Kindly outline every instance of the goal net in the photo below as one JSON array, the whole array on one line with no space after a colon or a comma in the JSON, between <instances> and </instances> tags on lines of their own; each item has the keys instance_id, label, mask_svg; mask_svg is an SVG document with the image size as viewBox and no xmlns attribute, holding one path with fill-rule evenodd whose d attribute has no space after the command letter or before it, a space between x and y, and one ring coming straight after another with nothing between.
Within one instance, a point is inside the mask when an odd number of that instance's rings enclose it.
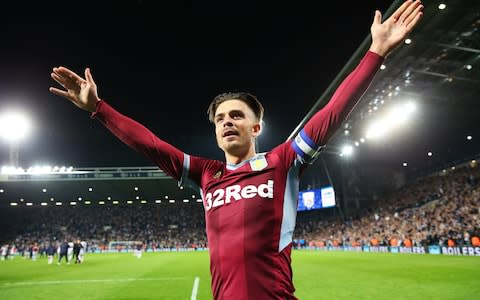
<instances>
[{"instance_id":1,"label":"goal net","mask_svg":"<svg viewBox=\"0 0 480 300\"><path fill-rule=\"evenodd\" d=\"M115 252L128 252L132 251L136 249L136 245L137 245L142 242L140 241L110 241L108 245L108 251Z\"/></svg>"}]
</instances>

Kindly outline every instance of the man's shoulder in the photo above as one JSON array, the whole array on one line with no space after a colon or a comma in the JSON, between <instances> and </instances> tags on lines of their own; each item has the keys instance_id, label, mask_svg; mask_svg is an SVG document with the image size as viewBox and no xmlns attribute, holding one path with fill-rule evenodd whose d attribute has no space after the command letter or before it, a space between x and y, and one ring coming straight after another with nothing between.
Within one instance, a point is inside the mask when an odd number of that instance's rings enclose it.
<instances>
[{"instance_id":1,"label":"man's shoulder","mask_svg":"<svg viewBox=\"0 0 480 300\"><path fill-rule=\"evenodd\" d=\"M194 156L190 155L190 167L200 167L204 170L208 169L209 168L215 168L222 167L226 165L226 162L220 160L207 158L198 156Z\"/></svg>"}]
</instances>

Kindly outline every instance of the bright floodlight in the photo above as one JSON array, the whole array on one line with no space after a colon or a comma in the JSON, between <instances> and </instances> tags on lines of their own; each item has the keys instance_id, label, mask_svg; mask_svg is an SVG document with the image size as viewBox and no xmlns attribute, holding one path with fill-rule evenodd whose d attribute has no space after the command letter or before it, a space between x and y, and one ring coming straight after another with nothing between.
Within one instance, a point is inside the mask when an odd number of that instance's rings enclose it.
<instances>
[{"instance_id":1,"label":"bright floodlight","mask_svg":"<svg viewBox=\"0 0 480 300\"><path fill-rule=\"evenodd\" d=\"M31 124L26 116L18 113L8 113L0 116L0 136L11 142L15 142L22 139L26 137L31 127Z\"/></svg>"},{"instance_id":2,"label":"bright floodlight","mask_svg":"<svg viewBox=\"0 0 480 300\"><path fill-rule=\"evenodd\" d=\"M374 122L370 125L367 131L366 136L368 139L372 139L379 138L384 136L388 128L388 124L383 120L382 120Z\"/></svg>"},{"instance_id":3,"label":"bright floodlight","mask_svg":"<svg viewBox=\"0 0 480 300\"><path fill-rule=\"evenodd\" d=\"M342 147L341 154L343 156L350 156L353 152L353 147L350 145L346 145Z\"/></svg>"},{"instance_id":4,"label":"bright floodlight","mask_svg":"<svg viewBox=\"0 0 480 300\"><path fill-rule=\"evenodd\" d=\"M401 125L404 125L416 110L416 106L414 102L410 101L394 107L388 111L386 115L382 118L371 123L367 129L366 136L369 139L377 139L383 137L393 129Z\"/></svg>"}]
</instances>

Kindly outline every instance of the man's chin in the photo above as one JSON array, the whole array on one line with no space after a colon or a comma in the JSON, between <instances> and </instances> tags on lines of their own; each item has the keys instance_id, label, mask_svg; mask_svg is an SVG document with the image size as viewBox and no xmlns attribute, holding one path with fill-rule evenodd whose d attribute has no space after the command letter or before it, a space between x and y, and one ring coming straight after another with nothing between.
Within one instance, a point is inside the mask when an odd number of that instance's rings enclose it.
<instances>
[{"instance_id":1,"label":"man's chin","mask_svg":"<svg viewBox=\"0 0 480 300\"><path fill-rule=\"evenodd\" d=\"M232 141L232 142L223 143L222 147L224 150L225 151L229 151L227 152L233 151L240 148L240 144L237 142Z\"/></svg>"},{"instance_id":2,"label":"man's chin","mask_svg":"<svg viewBox=\"0 0 480 300\"><path fill-rule=\"evenodd\" d=\"M242 146L239 142L235 141L231 141L233 142L223 143L222 147L221 147L224 152L227 152L231 154L235 154L241 152Z\"/></svg>"}]
</instances>

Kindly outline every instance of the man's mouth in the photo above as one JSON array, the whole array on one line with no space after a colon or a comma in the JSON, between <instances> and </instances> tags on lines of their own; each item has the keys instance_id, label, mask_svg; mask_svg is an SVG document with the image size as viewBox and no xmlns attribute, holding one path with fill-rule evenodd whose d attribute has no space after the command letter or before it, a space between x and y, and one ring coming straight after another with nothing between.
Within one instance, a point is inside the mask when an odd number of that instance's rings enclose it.
<instances>
[{"instance_id":1,"label":"man's mouth","mask_svg":"<svg viewBox=\"0 0 480 300\"><path fill-rule=\"evenodd\" d=\"M229 131L225 131L223 134L223 137L234 136L238 135L238 132L233 130L227 130Z\"/></svg>"}]
</instances>

